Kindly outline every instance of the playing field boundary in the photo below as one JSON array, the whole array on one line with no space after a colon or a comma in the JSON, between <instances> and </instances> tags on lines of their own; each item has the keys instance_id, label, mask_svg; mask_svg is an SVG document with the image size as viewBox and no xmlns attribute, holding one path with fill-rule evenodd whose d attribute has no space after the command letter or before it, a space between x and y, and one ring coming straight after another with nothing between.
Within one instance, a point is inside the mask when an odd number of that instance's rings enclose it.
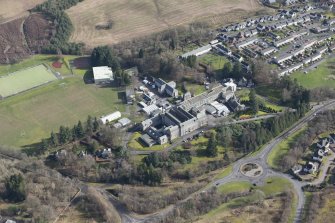
<instances>
[{"instance_id":1,"label":"playing field boundary","mask_svg":"<svg viewBox=\"0 0 335 223\"><path fill-rule=\"evenodd\" d=\"M0 100L2 100L31 90L50 83L60 78L52 71L50 67L43 63L41 64L29 67L7 74L0 77Z\"/></svg>"}]
</instances>

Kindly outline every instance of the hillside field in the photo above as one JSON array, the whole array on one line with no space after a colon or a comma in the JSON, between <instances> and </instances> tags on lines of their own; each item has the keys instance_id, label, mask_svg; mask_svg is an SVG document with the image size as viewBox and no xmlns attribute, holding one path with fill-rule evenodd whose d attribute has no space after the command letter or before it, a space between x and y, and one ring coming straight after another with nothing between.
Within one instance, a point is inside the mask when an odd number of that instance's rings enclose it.
<instances>
[{"instance_id":1,"label":"hillside field","mask_svg":"<svg viewBox=\"0 0 335 223\"><path fill-rule=\"evenodd\" d=\"M37 5L45 1L46 0L0 0L0 23L2 23L8 21L12 19L21 17L28 14L27 10L34 8Z\"/></svg>"},{"instance_id":2,"label":"hillside field","mask_svg":"<svg viewBox=\"0 0 335 223\"><path fill-rule=\"evenodd\" d=\"M111 44L137 37L143 36L179 25L185 24L202 19L206 19L216 24L224 24L228 20L237 19L262 9L257 0L134 0L130 1L122 0L86 0L67 10L67 12L75 26L75 30L70 41L83 42L90 47L105 44ZM113 27L107 30L101 29L97 30L95 26L108 26L109 24Z\"/></svg>"}]
</instances>

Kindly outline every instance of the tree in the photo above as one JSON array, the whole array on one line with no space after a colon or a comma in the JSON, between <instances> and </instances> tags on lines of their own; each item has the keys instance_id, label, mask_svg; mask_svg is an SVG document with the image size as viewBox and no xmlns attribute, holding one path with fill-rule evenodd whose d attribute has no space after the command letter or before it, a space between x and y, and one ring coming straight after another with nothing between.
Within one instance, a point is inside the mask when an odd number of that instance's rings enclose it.
<instances>
[{"instance_id":1,"label":"tree","mask_svg":"<svg viewBox=\"0 0 335 223\"><path fill-rule=\"evenodd\" d=\"M217 142L215 138L215 134L211 134L211 136L209 140L207 145L206 152L207 156L212 157L216 157L218 155Z\"/></svg>"},{"instance_id":2,"label":"tree","mask_svg":"<svg viewBox=\"0 0 335 223\"><path fill-rule=\"evenodd\" d=\"M110 47L106 46L101 46L93 49L91 56L91 61L93 66L107 66L112 67L113 70L116 70L120 68L120 65L118 59L114 56Z\"/></svg>"},{"instance_id":3,"label":"tree","mask_svg":"<svg viewBox=\"0 0 335 223\"><path fill-rule=\"evenodd\" d=\"M58 139L56 134L52 131L50 137L50 145L53 146L57 146L58 144Z\"/></svg>"},{"instance_id":4,"label":"tree","mask_svg":"<svg viewBox=\"0 0 335 223\"><path fill-rule=\"evenodd\" d=\"M95 132L99 130L100 129L100 125L98 120L95 116L93 123L93 131Z\"/></svg>"},{"instance_id":5,"label":"tree","mask_svg":"<svg viewBox=\"0 0 335 223\"><path fill-rule=\"evenodd\" d=\"M226 78L231 77L232 71L232 66L230 62L226 62L228 63L225 63L222 71L222 78Z\"/></svg>"},{"instance_id":6,"label":"tree","mask_svg":"<svg viewBox=\"0 0 335 223\"><path fill-rule=\"evenodd\" d=\"M141 48L139 52L139 56L137 57L141 58L144 58L144 50Z\"/></svg>"},{"instance_id":7,"label":"tree","mask_svg":"<svg viewBox=\"0 0 335 223\"><path fill-rule=\"evenodd\" d=\"M40 147L42 151L44 151L48 149L50 144L48 140L46 139L42 139L41 143L41 147Z\"/></svg>"},{"instance_id":8,"label":"tree","mask_svg":"<svg viewBox=\"0 0 335 223\"><path fill-rule=\"evenodd\" d=\"M253 80L256 84L260 85L262 84L267 85L272 84L276 81L277 77L277 73L276 75L275 73L270 71L270 67L264 61L258 60L254 60L252 63L252 69Z\"/></svg>"},{"instance_id":9,"label":"tree","mask_svg":"<svg viewBox=\"0 0 335 223\"><path fill-rule=\"evenodd\" d=\"M81 121L79 121L76 127L76 137L80 139L81 138L84 136L84 129L82 125Z\"/></svg>"},{"instance_id":10,"label":"tree","mask_svg":"<svg viewBox=\"0 0 335 223\"><path fill-rule=\"evenodd\" d=\"M60 144L64 144L68 142L72 137L72 133L70 129L68 127L60 126L58 137L59 138L59 142Z\"/></svg>"},{"instance_id":11,"label":"tree","mask_svg":"<svg viewBox=\"0 0 335 223\"><path fill-rule=\"evenodd\" d=\"M227 149L226 149L223 156L223 159L229 163L230 161L230 159L228 154Z\"/></svg>"},{"instance_id":12,"label":"tree","mask_svg":"<svg viewBox=\"0 0 335 223\"><path fill-rule=\"evenodd\" d=\"M240 62L236 62L236 64L235 62L232 70L232 77L238 80L242 78L243 77L242 66Z\"/></svg>"},{"instance_id":13,"label":"tree","mask_svg":"<svg viewBox=\"0 0 335 223\"><path fill-rule=\"evenodd\" d=\"M197 57L194 55L190 55L192 56L188 56L186 59L186 62L187 66L192 67L190 68L195 68L197 64Z\"/></svg>"},{"instance_id":14,"label":"tree","mask_svg":"<svg viewBox=\"0 0 335 223\"><path fill-rule=\"evenodd\" d=\"M18 202L25 200L26 196L24 180L21 174L16 174L12 175L8 178L5 179L5 185L7 198L11 201Z\"/></svg>"},{"instance_id":15,"label":"tree","mask_svg":"<svg viewBox=\"0 0 335 223\"><path fill-rule=\"evenodd\" d=\"M88 116L86 123L86 133L90 135L94 134L93 133L93 120L91 116Z\"/></svg>"},{"instance_id":16,"label":"tree","mask_svg":"<svg viewBox=\"0 0 335 223\"><path fill-rule=\"evenodd\" d=\"M255 115L258 113L259 109L259 105L257 100L256 93L254 89L251 89L249 95L249 101L252 114Z\"/></svg>"}]
</instances>

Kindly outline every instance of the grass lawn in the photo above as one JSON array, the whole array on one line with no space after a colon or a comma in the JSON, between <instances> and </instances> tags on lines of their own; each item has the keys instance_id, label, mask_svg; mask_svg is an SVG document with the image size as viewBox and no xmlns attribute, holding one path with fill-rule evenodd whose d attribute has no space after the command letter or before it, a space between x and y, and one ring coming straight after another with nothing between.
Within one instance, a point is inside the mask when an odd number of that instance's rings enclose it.
<instances>
[{"instance_id":1,"label":"grass lawn","mask_svg":"<svg viewBox=\"0 0 335 223\"><path fill-rule=\"evenodd\" d=\"M205 223L234 222L238 223L253 222L259 222L260 218L259 214L264 218L271 218L273 216L274 212L282 209L280 199L276 198L275 196L289 188L292 187L291 183L287 180L283 178L275 177L270 177L272 178L267 178L264 185L255 187L250 183L246 181L232 182L226 184L219 187L218 190L223 193L244 192L248 191L250 188L257 189L248 195L243 197L232 199L216 208L212 210L198 219L197 223ZM262 202L267 206L264 209L264 205L260 205L255 204L260 198L259 193L256 193L256 190L260 191L265 194L266 199ZM296 196L294 196L293 201L291 205L292 209L289 222L292 222L295 213L295 209L297 200ZM259 211L254 211L248 212L249 209L254 210L259 209ZM270 221L264 220L264 222L272 222ZM234 210L238 211L235 214Z\"/></svg>"},{"instance_id":2,"label":"grass lawn","mask_svg":"<svg viewBox=\"0 0 335 223\"><path fill-rule=\"evenodd\" d=\"M64 55L62 59L60 60L63 64L61 68L56 68L52 66L52 63L58 60L58 59L57 55L46 55L38 54L33 56L32 56L18 63L13 64L9 65L0 65L0 76L30 67L37 66L35 65L45 64L47 65L55 71L60 73L63 75L67 75L72 74L71 70L70 69L70 62L75 59L79 57L80 56ZM73 69L73 74L83 75L85 74L87 70L83 69Z\"/></svg>"},{"instance_id":3,"label":"grass lawn","mask_svg":"<svg viewBox=\"0 0 335 223\"><path fill-rule=\"evenodd\" d=\"M203 85L198 84L194 83L191 83L186 81L185 84L186 82L186 88L188 92L189 90L192 94L197 95L198 95L206 91L205 86ZM180 84L177 84L177 88L179 92L183 92L182 89L182 83L178 83Z\"/></svg>"},{"instance_id":4,"label":"grass lawn","mask_svg":"<svg viewBox=\"0 0 335 223\"><path fill-rule=\"evenodd\" d=\"M221 70L223 68L224 64L228 62L228 59L223 56L221 56L215 53L210 52L210 53L204 55L199 58L198 61L208 65L215 71Z\"/></svg>"},{"instance_id":5,"label":"grass lawn","mask_svg":"<svg viewBox=\"0 0 335 223\"><path fill-rule=\"evenodd\" d=\"M271 177L267 178L264 185L255 187L255 188L260 190L263 191L266 196L270 196L275 195L284 191L288 189L292 186L290 182L287 179L278 177Z\"/></svg>"},{"instance_id":6,"label":"grass lawn","mask_svg":"<svg viewBox=\"0 0 335 223\"><path fill-rule=\"evenodd\" d=\"M150 147L146 147L142 145L139 141L139 139L141 135L141 133L137 132L135 132L132 136L128 144L128 146L130 149L137 150L155 150L157 151L162 150L167 147L169 146L169 144L159 145L155 145Z\"/></svg>"},{"instance_id":7,"label":"grass lawn","mask_svg":"<svg viewBox=\"0 0 335 223\"><path fill-rule=\"evenodd\" d=\"M317 223L332 222L334 221L335 203L335 193L330 193L329 195L328 193L325 199L325 202L321 210L318 210L317 215L317 219L316 221Z\"/></svg>"},{"instance_id":8,"label":"grass lawn","mask_svg":"<svg viewBox=\"0 0 335 223\"><path fill-rule=\"evenodd\" d=\"M335 74L334 70L335 66L335 58L331 58L319 65L317 69L310 70L307 74L304 74L304 73L300 71L296 72L291 75L292 79L297 79L298 83L299 83L303 86L309 89L311 89L319 87L328 87L335 88Z\"/></svg>"},{"instance_id":9,"label":"grass lawn","mask_svg":"<svg viewBox=\"0 0 335 223\"><path fill-rule=\"evenodd\" d=\"M220 173L215 177L215 179L219 179L223 178L227 176L232 172L233 168L233 167L234 166L230 165L228 166Z\"/></svg>"},{"instance_id":10,"label":"grass lawn","mask_svg":"<svg viewBox=\"0 0 335 223\"><path fill-rule=\"evenodd\" d=\"M258 94L265 97L269 98L271 101L278 102L281 97L281 89L275 88L276 87L262 86L257 86L255 89L257 94Z\"/></svg>"},{"instance_id":11,"label":"grass lawn","mask_svg":"<svg viewBox=\"0 0 335 223\"><path fill-rule=\"evenodd\" d=\"M187 86L187 90L194 94L194 95L198 95L206 91L205 86L203 85L195 84L191 83L187 83L186 86Z\"/></svg>"},{"instance_id":12,"label":"grass lawn","mask_svg":"<svg viewBox=\"0 0 335 223\"><path fill-rule=\"evenodd\" d=\"M49 68L43 65L37 65L39 66L32 67L11 73L10 75L0 78L0 96L7 97L33 88L44 84L53 81L57 80L56 76L49 70Z\"/></svg>"},{"instance_id":13,"label":"grass lawn","mask_svg":"<svg viewBox=\"0 0 335 223\"><path fill-rule=\"evenodd\" d=\"M51 131L57 131L60 125L71 126L81 120L85 120L89 115L98 117L118 110L124 112L126 107L119 99L119 90L111 88L100 88L94 85L85 85L82 78L74 77L51 83L51 84L32 90L22 94L11 97L0 102L0 121L1 125L0 132L0 140L1 144L17 146L23 146L38 142L43 138L48 137Z\"/></svg>"},{"instance_id":14,"label":"grass lawn","mask_svg":"<svg viewBox=\"0 0 335 223\"><path fill-rule=\"evenodd\" d=\"M259 205L255 204L260 198L258 193L252 193L249 195L229 200L228 202L223 204L197 219L196 223L219 223L223 222L240 223L265 222L270 222L273 215L281 209L282 203L280 199L274 198L268 198L263 201L263 205ZM245 189L250 188L248 182L238 182L241 184L235 185L235 181L227 187L228 190L231 185L232 191L239 191L243 192ZM232 189L235 186L237 187L237 190Z\"/></svg>"},{"instance_id":15,"label":"grass lawn","mask_svg":"<svg viewBox=\"0 0 335 223\"><path fill-rule=\"evenodd\" d=\"M306 126L288 137L273 149L270 153L268 157L267 162L272 168L279 169L279 163L278 163L281 159L284 156L289 152L291 143L293 143L299 136L305 132L306 128Z\"/></svg>"},{"instance_id":16,"label":"grass lawn","mask_svg":"<svg viewBox=\"0 0 335 223\"><path fill-rule=\"evenodd\" d=\"M249 190L252 186L252 184L250 182L246 181L240 181L236 182L231 182L223 185L218 188L219 191L223 193L230 194L228 193L239 192L244 192L249 191Z\"/></svg>"},{"instance_id":17,"label":"grass lawn","mask_svg":"<svg viewBox=\"0 0 335 223\"><path fill-rule=\"evenodd\" d=\"M271 108L279 112L284 110L285 108L281 106L275 104L263 99L263 98L258 96L257 99L257 100L265 106L269 108Z\"/></svg>"}]
</instances>

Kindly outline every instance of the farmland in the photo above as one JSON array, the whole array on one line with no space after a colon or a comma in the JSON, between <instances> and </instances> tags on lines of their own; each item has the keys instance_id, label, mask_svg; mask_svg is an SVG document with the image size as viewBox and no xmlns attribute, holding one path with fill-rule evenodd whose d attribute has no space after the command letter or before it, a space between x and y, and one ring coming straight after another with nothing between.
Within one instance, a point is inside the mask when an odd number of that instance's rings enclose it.
<instances>
[{"instance_id":1,"label":"farmland","mask_svg":"<svg viewBox=\"0 0 335 223\"><path fill-rule=\"evenodd\" d=\"M111 44L132 38L141 37L173 27L197 21L200 19L205 19L209 21L214 25L222 24L235 19L240 19L236 16L242 17L259 10L261 7L256 0L181 0L144 0L130 1L108 0L85 0L67 11L75 27L71 41L79 42L83 42L90 47L105 44ZM107 29L96 29L97 26L105 26L110 27Z\"/></svg>"},{"instance_id":2,"label":"farmland","mask_svg":"<svg viewBox=\"0 0 335 223\"><path fill-rule=\"evenodd\" d=\"M24 16L28 14L27 10L28 10L45 1L43 0L0 0L0 5L3 7L0 7L0 23L2 23L10 20L14 18L18 18Z\"/></svg>"}]
</instances>

